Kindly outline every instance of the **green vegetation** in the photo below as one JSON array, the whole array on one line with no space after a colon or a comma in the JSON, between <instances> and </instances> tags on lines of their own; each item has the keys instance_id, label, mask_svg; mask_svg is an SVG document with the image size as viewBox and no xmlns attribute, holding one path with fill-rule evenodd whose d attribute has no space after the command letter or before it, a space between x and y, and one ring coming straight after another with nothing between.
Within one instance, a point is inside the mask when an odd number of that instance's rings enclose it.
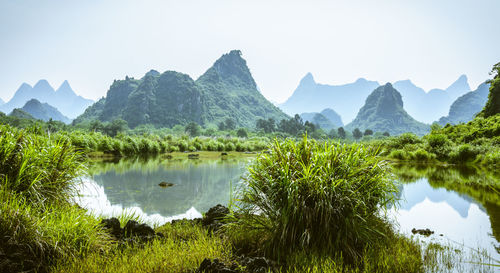
<instances>
[{"instance_id":1,"label":"green vegetation","mask_svg":"<svg viewBox=\"0 0 500 273\"><path fill-rule=\"evenodd\" d=\"M493 79L487 82L491 85L490 88L490 92L488 96L488 100L484 108L479 115L486 118L500 113L500 62L493 66L491 73L493 75Z\"/></svg>"},{"instance_id":2,"label":"green vegetation","mask_svg":"<svg viewBox=\"0 0 500 273\"><path fill-rule=\"evenodd\" d=\"M101 231L98 225L98 220L85 214L85 211L71 205L68 201L72 194L72 185L77 177L82 174L83 168L80 154L71 146L69 140L65 139L54 140L45 135L41 135L26 131L18 130L8 126L0 126L0 251L5 259L0 265L0 272L13 272L34 270L45 272L58 259L65 259L82 255L91 251L100 251L108 246L108 236Z\"/></svg>"},{"instance_id":3,"label":"green vegetation","mask_svg":"<svg viewBox=\"0 0 500 273\"><path fill-rule=\"evenodd\" d=\"M258 250L274 258L284 259L289 255L298 251L316 251L340 255L350 263L362 261L364 250L381 244L391 232L390 228L379 214L379 210L394 202L393 194L397 189L389 178L385 164L376 157L376 151L361 145L339 145L332 143L321 144L305 139L297 143L289 140L283 142L277 141L272 145L270 154L261 154L250 167L245 186L238 201L237 222L232 224L231 232L236 233L235 237L248 236L260 242L253 244L260 246Z\"/></svg>"}]
</instances>

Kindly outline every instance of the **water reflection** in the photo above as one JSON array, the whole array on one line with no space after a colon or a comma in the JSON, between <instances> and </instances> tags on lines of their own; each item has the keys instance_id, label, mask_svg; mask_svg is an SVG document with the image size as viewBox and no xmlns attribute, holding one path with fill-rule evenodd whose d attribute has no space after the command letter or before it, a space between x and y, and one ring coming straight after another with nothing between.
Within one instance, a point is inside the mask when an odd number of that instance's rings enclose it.
<instances>
[{"instance_id":1,"label":"water reflection","mask_svg":"<svg viewBox=\"0 0 500 273\"><path fill-rule=\"evenodd\" d=\"M128 208L133 210L144 217L154 219L158 222L170 221L170 217L188 214L189 218L200 217L200 212L204 212L218 203L227 204L230 199L231 186L237 186L244 171L244 167L249 158L217 159L207 160L173 159L156 158L147 160L138 158L136 159L123 159L117 162L99 162L90 166L90 172L94 174L84 184L84 188L80 189L84 196L77 202L92 210L96 210L103 214L110 215L117 215L122 208ZM157 186L162 181L173 183L172 187L164 188ZM151 218L150 215L157 215Z\"/></svg>"},{"instance_id":2,"label":"water reflection","mask_svg":"<svg viewBox=\"0 0 500 273\"><path fill-rule=\"evenodd\" d=\"M494 174L472 168L460 169L451 167L415 165L393 165L393 171L402 183L400 194L401 200L398 211L392 210L403 232L409 233L412 228L429 228L439 234L443 234L447 238L473 248L483 247L496 258L500 258L499 252L500 232L500 198L495 185L499 178ZM479 181L483 186L477 186L474 181Z\"/></svg>"}]
</instances>

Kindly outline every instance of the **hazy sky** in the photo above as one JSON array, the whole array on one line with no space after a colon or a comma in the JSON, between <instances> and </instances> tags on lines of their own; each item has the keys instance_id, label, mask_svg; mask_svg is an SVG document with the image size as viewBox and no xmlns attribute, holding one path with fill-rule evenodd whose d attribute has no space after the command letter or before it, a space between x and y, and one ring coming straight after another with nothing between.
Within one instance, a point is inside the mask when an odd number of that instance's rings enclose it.
<instances>
[{"instance_id":1,"label":"hazy sky","mask_svg":"<svg viewBox=\"0 0 500 273\"><path fill-rule=\"evenodd\" d=\"M0 0L0 98L7 101L24 81L33 85L40 79L47 79L56 89L66 78L78 94L94 99L104 96L114 79L122 79L127 75L139 78L152 68L159 71L174 70L188 74L195 79L211 66L219 56L233 49L240 49L262 93L270 100L281 102L289 97L305 74L311 71L317 82L331 84L351 83L360 77L384 82L409 79L424 89L445 88L462 74L467 74L472 89L488 78L492 65L500 61L500 27L498 21L500 0L409 0L289 1L190 0L176 1L117 1Z\"/></svg>"}]
</instances>

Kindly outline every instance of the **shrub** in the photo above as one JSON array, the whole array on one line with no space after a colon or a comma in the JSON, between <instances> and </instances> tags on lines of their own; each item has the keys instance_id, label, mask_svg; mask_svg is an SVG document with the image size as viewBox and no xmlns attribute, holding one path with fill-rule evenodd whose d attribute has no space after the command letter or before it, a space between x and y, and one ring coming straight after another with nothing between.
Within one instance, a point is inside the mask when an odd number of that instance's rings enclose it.
<instances>
[{"instance_id":1,"label":"shrub","mask_svg":"<svg viewBox=\"0 0 500 273\"><path fill-rule=\"evenodd\" d=\"M397 150L392 150L388 156L390 158L401 160L407 160L408 158L407 152L406 151L397 149Z\"/></svg>"},{"instance_id":2,"label":"shrub","mask_svg":"<svg viewBox=\"0 0 500 273\"><path fill-rule=\"evenodd\" d=\"M352 261L361 256L363 249L380 238L377 226L381 220L379 210L393 203L396 187L388 178L386 164L377 157L374 151L361 145L318 144L305 138L297 143L290 140L281 141L275 140L268 153L261 154L248 169L245 187L240 194L240 214L236 223L229 228L240 229L242 233L253 234L262 239L263 251L274 257L281 258L296 250L314 250L341 251L344 258Z\"/></svg>"}]
</instances>

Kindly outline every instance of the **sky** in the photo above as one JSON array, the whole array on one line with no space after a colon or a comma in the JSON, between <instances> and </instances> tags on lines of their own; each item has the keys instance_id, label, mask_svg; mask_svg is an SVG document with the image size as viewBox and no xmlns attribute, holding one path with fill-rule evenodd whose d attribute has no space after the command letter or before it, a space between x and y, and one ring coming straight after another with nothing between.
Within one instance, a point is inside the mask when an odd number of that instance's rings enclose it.
<instances>
[{"instance_id":1,"label":"sky","mask_svg":"<svg viewBox=\"0 0 500 273\"><path fill-rule=\"evenodd\" d=\"M84 0L0 0L0 98L7 102L23 82L33 85L40 79L46 79L55 89L67 79L77 94L94 100L104 96L114 79L122 79L128 76L139 78L152 68L159 71L173 70L185 73L195 79L205 72L221 55L233 49L241 50L262 94L272 102L283 102L291 95L304 75L310 71L317 82L327 84L342 84L352 82L361 77L382 83L408 79L423 89L446 88L462 74L466 74L473 89L488 78L493 65L500 61L500 29L497 18L500 5L499 0L377 0L324 1L320 0L297 1L253 0L188 0L178 1Z\"/></svg>"}]
</instances>

